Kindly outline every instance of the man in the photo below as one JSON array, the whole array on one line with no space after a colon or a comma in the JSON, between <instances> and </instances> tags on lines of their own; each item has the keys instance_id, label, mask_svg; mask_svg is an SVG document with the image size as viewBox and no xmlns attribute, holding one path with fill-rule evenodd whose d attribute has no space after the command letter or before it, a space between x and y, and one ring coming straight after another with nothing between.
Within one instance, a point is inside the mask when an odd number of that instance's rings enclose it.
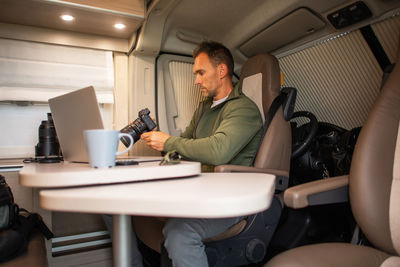
<instances>
[{"instance_id":1,"label":"man","mask_svg":"<svg viewBox=\"0 0 400 267\"><path fill-rule=\"evenodd\" d=\"M195 112L189 125L180 137L173 137L163 132L153 131L141 134L141 138L146 144L159 151L170 151L175 150L185 158L202 163L202 171L213 171L214 166L224 164L251 165L257 151L261 136L262 120L257 106L248 98L242 94L238 86L234 88L232 84L233 66L233 58L228 49L218 43L210 42L204 42L193 53L195 60L193 70L196 76L195 83L200 86L201 93L207 97Z\"/></svg>"},{"instance_id":2,"label":"man","mask_svg":"<svg viewBox=\"0 0 400 267\"><path fill-rule=\"evenodd\" d=\"M145 141L147 145L159 151L170 151L175 150L186 159L202 162L202 171L213 171L214 167L221 164L231 164L251 166L260 142L262 129L262 120L258 108L250 99L243 95L239 86L233 87L232 82L233 69L234 65L232 56L228 49L221 44L213 42L204 42L197 47L193 54L195 58L193 70L196 77L195 83L200 86L201 93L208 98L201 103L195 112L189 125L180 137L174 137L159 131L153 131L141 134L141 139ZM220 234L242 219L241 216L236 218L212 219L197 219L171 218L166 222L163 232L165 239L164 245L174 266L208 266L207 258L202 240Z\"/></svg>"}]
</instances>

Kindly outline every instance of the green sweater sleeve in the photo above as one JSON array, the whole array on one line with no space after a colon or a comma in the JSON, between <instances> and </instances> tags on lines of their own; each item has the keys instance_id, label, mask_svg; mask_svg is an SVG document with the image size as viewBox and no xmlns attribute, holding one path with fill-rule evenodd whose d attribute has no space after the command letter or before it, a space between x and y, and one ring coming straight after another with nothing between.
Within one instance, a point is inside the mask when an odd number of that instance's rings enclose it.
<instances>
[{"instance_id":1,"label":"green sweater sleeve","mask_svg":"<svg viewBox=\"0 0 400 267\"><path fill-rule=\"evenodd\" d=\"M259 131L262 125L260 114L256 106L248 103L247 99L236 100L234 104L231 103L221 110L221 121L214 134L208 137L196 139L189 138L184 135L180 137L172 137L168 138L163 149L166 151L176 150L185 158L210 165L217 165L229 163L235 155L241 151Z\"/></svg>"}]
</instances>

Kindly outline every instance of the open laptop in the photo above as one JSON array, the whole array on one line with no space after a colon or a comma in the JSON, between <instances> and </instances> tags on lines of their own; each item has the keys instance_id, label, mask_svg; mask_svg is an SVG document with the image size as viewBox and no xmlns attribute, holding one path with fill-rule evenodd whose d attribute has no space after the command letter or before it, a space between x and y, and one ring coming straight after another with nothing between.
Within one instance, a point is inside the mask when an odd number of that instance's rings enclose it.
<instances>
[{"instance_id":1,"label":"open laptop","mask_svg":"<svg viewBox=\"0 0 400 267\"><path fill-rule=\"evenodd\" d=\"M88 158L84 137L83 130L94 129L102 129L104 128L94 88L90 86L48 100L60 145L63 155L64 161L88 163Z\"/></svg>"},{"instance_id":2,"label":"open laptop","mask_svg":"<svg viewBox=\"0 0 400 267\"><path fill-rule=\"evenodd\" d=\"M49 99L49 104L63 156L64 161L85 163L89 163L84 136L84 131L91 129L104 129L103 123L94 88L91 86ZM135 157L121 156L117 161L117 165L130 165L132 163L156 161L160 161L160 157Z\"/></svg>"}]
</instances>

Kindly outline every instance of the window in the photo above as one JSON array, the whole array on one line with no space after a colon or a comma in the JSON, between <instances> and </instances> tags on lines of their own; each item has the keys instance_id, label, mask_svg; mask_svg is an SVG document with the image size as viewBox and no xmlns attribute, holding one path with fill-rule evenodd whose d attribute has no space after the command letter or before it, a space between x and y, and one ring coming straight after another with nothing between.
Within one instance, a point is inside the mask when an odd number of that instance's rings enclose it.
<instances>
[{"instance_id":1,"label":"window","mask_svg":"<svg viewBox=\"0 0 400 267\"><path fill-rule=\"evenodd\" d=\"M195 85L195 76L193 73L193 63L194 61L192 57L187 57L164 54L159 57L157 64L157 69L159 74L158 79L157 91L159 123L161 130L178 137L185 129L185 128L189 123L194 112L202 98L201 93L197 85Z\"/></svg>"},{"instance_id":2,"label":"window","mask_svg":"<svg viewBox=\"0 0 400 267\"><path fill-rule=\"evenodd\" d=\"M65 93L91 85L95 88L98 100L101 104L103 115L105 111L104 106L108 110L113 110L108 108L113 102L114 76L112 52L29 42L4 39L0 39L0 121L2 128L0 135L0 158L9 158L34 156L34 147L38 141L38 128L42 120L47 119L47 114L50 110L47 104L48 99ZM106 118L113 117L106 114Z\"/></svg>"}]
</instances>

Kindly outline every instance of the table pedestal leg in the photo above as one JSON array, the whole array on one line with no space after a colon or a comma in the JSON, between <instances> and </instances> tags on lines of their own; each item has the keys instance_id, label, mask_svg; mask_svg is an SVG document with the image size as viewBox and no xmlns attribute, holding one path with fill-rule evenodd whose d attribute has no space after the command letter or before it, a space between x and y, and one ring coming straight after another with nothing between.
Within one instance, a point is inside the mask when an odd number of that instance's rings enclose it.
<instances>
[{"instance_id":1,"label":"table pedestal leg","mask_svg":"<svg viewBox=\"0 0 400 267\"><path fill-rule=\"evenodd\" d=\"M112 245L113 255L113 262L114 262L113 266L123 267L127 267L131 265L131 252L132 234L132 230L131 217L128 215L113 215L113 241Z\"/></svg>"}]
</instances>

